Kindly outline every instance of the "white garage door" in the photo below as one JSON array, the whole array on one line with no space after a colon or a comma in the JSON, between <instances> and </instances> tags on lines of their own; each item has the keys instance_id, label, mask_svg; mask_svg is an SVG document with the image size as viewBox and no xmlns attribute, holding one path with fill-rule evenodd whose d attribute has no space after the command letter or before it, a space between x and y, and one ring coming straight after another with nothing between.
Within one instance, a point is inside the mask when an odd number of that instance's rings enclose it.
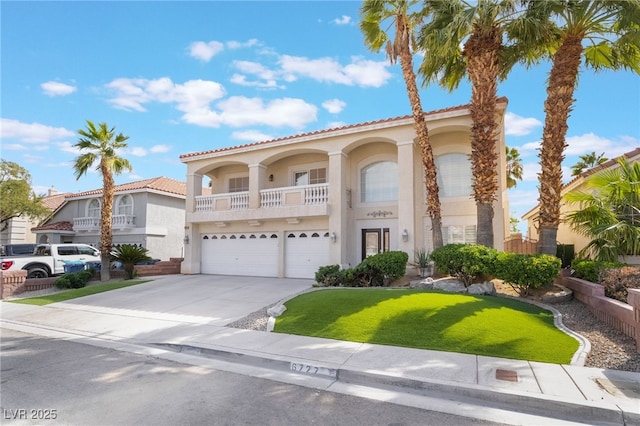
<instances>
[{"instance_id":1,"label":"white garage door","mask_svg":"<svg viewBox=\"0 0 640 426\"><path fill-rule=\"evenodd\" d=\"M265 233L245 234L239 233L229 234L208 234L202 235L201 266L201 272L205 274L233 275L277 277L278 273L278 243L279 239L276 233Z\"/></svg>"},{"instance_id":2,"label":"white garage door","mask_svg":"<svg viewBox=\"0 0 640 426\"><path fill-rule=\"evenodd\" d=\"M315 274L320 266L325 266L329 264L329 233L325 231L310 231L306 232L287 232L285 243L285 276L291 278L314 278Z\"/></svg>"}]
</instances>

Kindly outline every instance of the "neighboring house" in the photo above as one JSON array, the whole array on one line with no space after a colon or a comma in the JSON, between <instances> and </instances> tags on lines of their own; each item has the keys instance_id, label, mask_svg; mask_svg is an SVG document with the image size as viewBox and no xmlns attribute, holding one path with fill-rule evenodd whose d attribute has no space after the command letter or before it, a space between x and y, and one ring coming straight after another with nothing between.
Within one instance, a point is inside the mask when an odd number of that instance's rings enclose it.
<instances>
[{"instance_id":1,"label":"neighboring house","mask_svg":"<svg viewBox=\"0 0 640 426\"><path fill-rule=\"evenodd\" d=\"M313 278L319 266L336 264L352 268L367 256L387 250L407 251L411 262L417 248L432 249L431 224L426 211L423 165L412 116L406 116L314 132L262 142L180 155L181 161L187 165L186 233L185 258L181 268L184 274L230 274L260 276ZM426 113L440 184L444 242L476 243L476 204L472 197L472 175L470 161L471 120L468 106L464 105ZM496 248L501 249L508 226L504 130L504 114L508 100L501 98L497 104L499 189L495 203L494 231ZM204 178L211 181L212 196L201 193Z\"/></svg>"},{"instance_id":2,"label":"neighboring house","mask_svg":"<svg viewBox=\"0 0 640 426\"><path fill-rule=\"evenodd\" d=\"M0 244L32 243L36 243L36 235L30 230L34 227L38 225L38 221L27 217L18 217L10 220L6 229L0 232ZM64 202L65 196L71 194L69 193L58 194L56 188L49 188L47 196L42 197L42 204L52 212L54 211Z\"/></svg>"},{"instance_id":3,"label":"neighboring house","mask_svg":"<svg viewBox=\"0 0 640 426\"><path fill-rule=\"evenodd\" d=\"M607 161L582 173L563 186L561 194L563 196L569 192L575 190L585 190L585 180L592 175L604 169L614 169L619 167L618 162L618 158L625 157L631 162L640 161L640 147L615 158ZM576 209L576 206L568 203L563 200L560 210L560 215L561 221L558 228L557 238L558 244L563 244L574 245L575 254L588 245L591 239L585 236L577 234L570 227L563 219L567 214ZM522 219L527 220L527 235L530 239L539 240L539 235L537 221L539 210L539 205L522 215Z\"/></svg>"},{"instance_id":4,"label":"neighboring house","mask_svg":"<svg viewBox=\"0 0 640 426\"><path fill-rule=\"evenodd\" d=\"M185 215L186 183L163 177L149 179L115 186L112 221L112 244L136 244L147 248L151 257L163 260L182 257ZM63 202L54 212L51 217L40 226L31 229L37 236L36 243L86 243L99 248L100 242L100 223L102 200L102 188L81 193L67 194Z\"/></svg>"}]
</instances>

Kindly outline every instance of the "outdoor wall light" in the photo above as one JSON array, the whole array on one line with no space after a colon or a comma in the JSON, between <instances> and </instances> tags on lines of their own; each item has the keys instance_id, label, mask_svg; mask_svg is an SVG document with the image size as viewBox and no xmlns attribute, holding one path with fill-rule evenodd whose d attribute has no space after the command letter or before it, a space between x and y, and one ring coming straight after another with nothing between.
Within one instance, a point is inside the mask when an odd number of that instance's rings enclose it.
<instances>
[{"instance_id":1,"label":"outdoor wall light","mask_svg":"<svg viewBox=\"0 0 640 426\"><path fill-rule=\"evenodd\" d=\"M409 237L408 231L405 229L404 229L401 235L404 242L407 242Z\"/></svg>"},{"instance_id":2,"label":"outdoor wall light","mask_svg":"<svg viewBox=\"0 0 640 426\"><path fill-rule=\"evenodd\" d=\"M187 235L185 235L183 239L184 244L189 244L189 236Z\"/></svg>"},{"instance_id":3,"label":"outdoor wall light","mask_svg":"<svg viewBox=\"0 0 640 426\"><path fill-rule=\"evenodd\" d=\"M335 232L332 232L330 236L330 238L332 242L336 242L337 237Z\"/></svg>"},{"instance_id":4,"label":"outdoor wall light","mask_svg":"<svg viewBox=\"0 0 640 426\"><path fill-rule=\"evenodd\" d=\"M272 174L270 174L268 178L269 182L273 182L274 178L274 175Z\"/></svg>"}]
</instances>

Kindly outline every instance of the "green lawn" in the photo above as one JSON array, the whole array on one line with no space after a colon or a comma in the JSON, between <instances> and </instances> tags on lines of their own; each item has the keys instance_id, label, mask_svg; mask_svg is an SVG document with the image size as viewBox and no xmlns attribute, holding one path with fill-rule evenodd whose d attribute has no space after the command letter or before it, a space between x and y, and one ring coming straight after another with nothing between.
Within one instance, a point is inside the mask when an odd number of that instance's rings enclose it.
<instances>
[{"instance_id":1,"label":"green lawn","mask_svg":"<svg viewBox=\"0 0 640 426\"><path fill-rule=\"evenodd\" d=\"M578 341L555 327L552 312L521 301L493 296L477 296L403 289L329 289L303 294L285 303L287 309L283 315L277 318L274 331L278 332L351 341L455 352L552 363L568 364L578 347Z\"/></svg>"},{"instance_id":2,"label":"green lawn","mask_svg":"<svg viewBox=\"0 0 640 426\"><path fill-rule=\"evenodd\" d=\"M119 281L96 284L90 285L84 288L67 290L47 295L35 297L19 299L8 300L6 302L28 304L42 306L52 303L64 301L76 298L99 293L126 287L144 283L152 280L126 280L124 281Z\"/></svg>"}]
</instances>

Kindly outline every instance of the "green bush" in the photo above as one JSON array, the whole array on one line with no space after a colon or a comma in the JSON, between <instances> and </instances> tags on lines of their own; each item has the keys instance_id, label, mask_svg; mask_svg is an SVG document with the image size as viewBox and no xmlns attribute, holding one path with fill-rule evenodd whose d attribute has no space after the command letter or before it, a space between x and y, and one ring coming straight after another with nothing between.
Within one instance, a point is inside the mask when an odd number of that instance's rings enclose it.
<instances>
[{"instance_id":1,"label":"green bush","mask_svg":"<svg viewBox=\"0 0 640 426\"><path fill-rule=\"evenodd\" d=\"M601 283L602 274L608 269L619 268L626 265L621 262L599 261L583 259L573 261L571 266L574 271L574 277L595 283Z\"/></svg>"},{"instance_id":2,"label":"green bush","mask_svg":"<svg viewBox=\"0 0 640 426\"><path fill-rule=\"evenodd\" d=\"M530 288L539 288L552 283L559 273L561 268L561 260L554 256L543 254L520 254L504 252L499 252L497 256L495 264L495 276L509 285L522 296L527 295Z\"/></svg>"},{"instance_id":3,"label":"green bush","mask_svg":"<svg viewBox=\"0 0 640 426\"><path fill-rule=\"evenodd\" d=\"M81 288L85 287L87 283L94 275L96 271L92 268L89 269L63 275L59 277L54 281L54 285L58 288L62 289L77 288Z\"/></svg>"},{"instance_id":4,"label":"green bush","mask_svg":"<svg viewBox=\"0 0 640 426\"><path fill-rule=\"evenodd\" d=\"M431 256L439 273L453 276L460 280L467 286L486 276L491 276L494 266L495 260L498 252L494 249L481 245L455 244L449 244L432 251Z\"/></svg>"},{"instance_id":5,"label":"green bush","mask_svg":"<svg viewBox=\"0 0 640 426\"><path fill-rule=\"evenodd\" d=\"M608 297L627 303L628 291L629 288L640 288L640 268L628 266L625 267L612 269L606 269L602 274L602 280L601 284L604 286L605 294Z\"/></svg>"},{"instance_id":6,"label":"green bush","mask_svg":"<svg viewBox=\"0 0 640 426\"><path fill-rule=\"evenodd\" d=\"M385 279L391 281L395 280L405 275L407 262L408 262L408 254L401 251L388 251L365 258L355 269L359 268L363 271L376 275L380 272L383 276L383 280ZM383 285L382 283L378 285Z\"/></svg>"},{"instance_id":7,"label":"green bush","mask_svg":"<svg viewBox=\"0 0 640 426\"><path fill-rule=\"evenodd\" d=\"M341 272L339 265L327 265L319 268L315 275L315 280L318 285L323 286L337 286L341 284L343 274Z\"/></svg>"}]
</instances>

